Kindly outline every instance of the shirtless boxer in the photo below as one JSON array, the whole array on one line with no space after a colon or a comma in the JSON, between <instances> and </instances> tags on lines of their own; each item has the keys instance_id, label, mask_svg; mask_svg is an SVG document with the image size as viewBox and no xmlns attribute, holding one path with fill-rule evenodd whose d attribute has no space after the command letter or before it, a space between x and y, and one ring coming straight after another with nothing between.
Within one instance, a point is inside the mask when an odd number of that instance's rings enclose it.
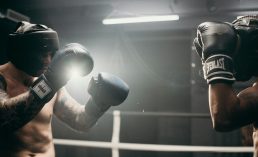
<instances>
[{"instance_id":1,"label":"shirtless boxer","mask_svg":"<svg viewBox=\"0 0 258 157\"><path fill-rule=\"evenodd\" d=\"M258 157L258 88L258 80L252 86L245 89L237 94L232 85L237 81L247 81L253 76L258 76L258 16L243 16L232 23L220 22L205 22L199 25L197 29L197 36L194 41L195 46L198 54L201 58L203 66L204 77L209 85L209 105L214 129L218 131L230 131L245 126L252 123L254 127L253 137L254 151L254 156Z\"/></svg>"},{"instance_id":2,"label":"shirtless boxer","mask_svg":"<svg viewBox=\"0 0 258 157\"><path fill-rule=\"evenodd\" d=\"M58 51L59 45L58 35L55 31L45 25L33 24L26 22L20 22L17 26L16 31L9 35L7 47L9 62L0 66L0 157L55 157L51 124L52 116L54 114L62 121L72 128L76 130L84 132L88 131L110 106L119 105L126 99L129 89L126 83L116 76L106 73L99 73L97 77L93 77L90 82L88 87L88 91L91 96L85 105L81 105L69 95L65 88L62 88L70 78L67 74L67 70L74 64L80 67L83 72L83 76L89 74L93 68L93 60L85 47L76 43L68 44L62 49Z\"/></svg>"}]
</instances>

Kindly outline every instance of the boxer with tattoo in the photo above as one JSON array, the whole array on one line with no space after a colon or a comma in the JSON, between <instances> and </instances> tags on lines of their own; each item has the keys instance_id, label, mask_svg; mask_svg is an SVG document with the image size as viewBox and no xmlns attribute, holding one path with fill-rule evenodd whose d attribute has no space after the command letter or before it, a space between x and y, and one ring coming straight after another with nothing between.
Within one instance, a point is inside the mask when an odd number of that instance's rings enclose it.
<instances>
[{"instance_id":1,"label":"boxer with tattoo","mask_svg":"<svg viewBox=\"0 0 258 157\"><path fill-rule=\"evenodd\" d=\"M70 96L64 87L68 80L72 78L67 75L67 69L75 64L80 67L83 72L82 76L89 74L93 68L93 60L86 48L78 43L67 44L64 48L59 49L59 42L57 33L52 29L44 25L38 24L32 24L28 22L19 22L14 33L11 33L8 38L7 52L9 60L6 64L0 66L0 156L9 157L55 157L51 124L52 115L54 114L62 121L75 130L85 132L89 130L104 113L112 106L121 104L128 97L129 88L127 84L118 77L107 73L99 73L98 76L92 78L89 84L88 89L90 96L85 106L80 104Z\"/></svg>"},{"instance_id":2,"label":"boxer with tattoo","mask_svg":"<svg viewBox=\"0 0 258 157\"><path fill-rule=\"evenodd\" d=\"M258 157L258 88L258 80L254 81L253 85L236 94L233 84L237 81L247 81L252 77L257 78L258 74L258 16L254 15L247 15L249 16L244 16L237 19L232 23L224 22L205 22L199 25L197 29L197 36L194 40L194 43L196 50L202 61L203 66L204 76L209 86L209 106L214 129L221 132L230 131L252 124L254 129L244 133L253 132L253 142L248 142L254 145L254 157ZM244 134L247 138L248 134Z\"/></svg>"}]
</instances>

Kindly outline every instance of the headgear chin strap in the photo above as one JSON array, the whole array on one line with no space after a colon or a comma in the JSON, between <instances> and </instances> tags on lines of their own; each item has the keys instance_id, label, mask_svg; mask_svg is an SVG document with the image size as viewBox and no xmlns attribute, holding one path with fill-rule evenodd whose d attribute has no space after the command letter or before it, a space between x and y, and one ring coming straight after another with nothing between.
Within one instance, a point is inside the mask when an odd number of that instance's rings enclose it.
<instances>
[{"instance_id":1,"label":"headgear chin strap","mask_svg":"<svg viewBox=\"0 0 258 157\"><path fill-rule=\"evenodd\" d=\"M243 16L233 21L232 23L240 39L240 46L239 50L235 55L234 59L235 63L235 70L236 68L235 78L239 81L245 81L249 80L252 76L257 76L258 74L258 15L246 15L248 16Z\"/></svg>"},{"instance_id":2,"label":"headgear chin strap","mask_svg":"<svg viewBox=\"0 0 258 157\"><path fill-rule=\"evenodd\" d=\"M32 24L28 22L22 21L17 24L16 31L13 33L9 34L8 38L7 47L7 55L10 61L19 69L25 72L30 75L34 76L36 75L36 71L39 66L39 63L35 63L35 57L48 52L52 52L55 53L59 48L59 41L57 32L52 29L47 27L47 26L39 24Z\"/></svg>"}]
</instances>

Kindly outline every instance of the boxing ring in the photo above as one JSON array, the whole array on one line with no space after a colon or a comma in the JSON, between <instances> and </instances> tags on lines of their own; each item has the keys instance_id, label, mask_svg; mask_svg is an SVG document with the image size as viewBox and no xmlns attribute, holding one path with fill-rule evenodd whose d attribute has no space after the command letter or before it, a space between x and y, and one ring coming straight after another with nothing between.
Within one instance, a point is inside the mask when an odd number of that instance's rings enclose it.
<instances>
[{"instance_id":1,"label":"boxing ring","mask_svg":"<svg viewBox=\"0 0 258 157\"><path fill-rule=\"evenodd\" d=\"M111 142L88 141L75 140L59 139L54 139L54 144L57 145L75 146L86 147L91 147L107 149L111 149L112 151L112 157L119 157L119 150L129 150L148 151L171 152L193 152L226 153L252 153L253 151L253 147L246 147L242 146L234 147L226 146L228 147L222 146L201 146L179 145L173 145L151 144L128 143L124 143L120 142L120 133L121 117L121 113L124 115L135 115L139 116L139 113L140 112L122 112L115 110L117 111L113 111L113 130ZM203 118L208 118L211 116L207 114L187 113L164 113L146 112L142 112L140 115L143 116L159 116L180 117Z\"/></svg>"}]
</instances>

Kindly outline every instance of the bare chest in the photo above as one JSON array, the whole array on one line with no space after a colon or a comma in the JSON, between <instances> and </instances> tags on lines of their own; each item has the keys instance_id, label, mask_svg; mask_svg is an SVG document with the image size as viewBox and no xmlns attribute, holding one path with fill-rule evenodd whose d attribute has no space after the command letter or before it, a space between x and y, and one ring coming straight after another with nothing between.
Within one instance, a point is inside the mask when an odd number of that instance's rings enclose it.
<instances>
[{"instance_id":1,"label":"bare chest","mask_svg":"<svg viewBox=\"0 0 258 157\"><path fill-rule=\"evenodd\" d=\"M52 145L52 132L51 123L53 112L53 107L55 99L55 96L54 98L44 105L44 106L36 116L29 122L21 128L19 129L8 137L1 137L0 141L0 145L4 144L8 149L15 151L17 151L17 149L22 151L26 151L34 153L43 153L47 151ZM28 91L28 87L18 84L17 84L14 89L14 84L8 84L7 89L7 93L10 98L12 98L21 94ZM6 141L7 139L8 143L8 144L1 143L1 141Z\"/></svg>"}]
</instances>

